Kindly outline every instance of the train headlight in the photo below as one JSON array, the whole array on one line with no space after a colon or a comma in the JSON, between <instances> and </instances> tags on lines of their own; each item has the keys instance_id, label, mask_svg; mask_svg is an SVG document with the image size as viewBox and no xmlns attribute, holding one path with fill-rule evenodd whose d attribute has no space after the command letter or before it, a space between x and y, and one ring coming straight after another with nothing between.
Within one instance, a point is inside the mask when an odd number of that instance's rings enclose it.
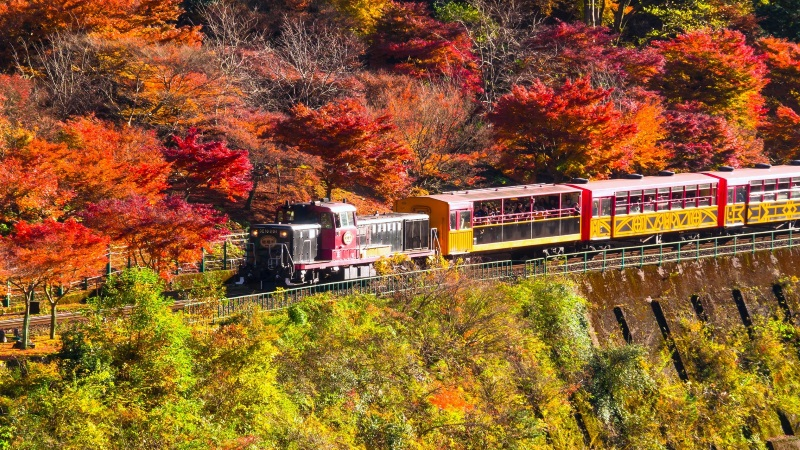
<instances>
[{"instance_id":1,"label":"train headlight","mask_svg":"<svg viewBox=\"0 0 800 450\"><path fill-rule=\"evenodd\" d=\"M258 235L258 230L256 229L252 229L250 233L252 237L257 237Z\"/></svg>"},{"instance_id":2,"label":"train headlight","mask_svg":"<svg viewBox=\"0 0 800 450\"><path fill-rule=\"evenodd\" d=\"M282 238L286 238L288 236L288 232L286 231L281 231L279 234L280 237Z\"/></svg>"}]
</instances>

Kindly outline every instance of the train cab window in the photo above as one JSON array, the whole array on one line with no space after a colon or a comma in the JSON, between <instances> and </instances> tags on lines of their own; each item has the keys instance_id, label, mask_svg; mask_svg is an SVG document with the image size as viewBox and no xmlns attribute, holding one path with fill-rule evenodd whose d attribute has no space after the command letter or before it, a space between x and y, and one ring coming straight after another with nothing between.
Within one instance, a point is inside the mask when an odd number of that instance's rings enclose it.
<instances>
[{"instance_id":1,"label":"train cab window","mask_svg":"<svg viewBox=\"0 0 800 450\"><path fill-rule=\"evenodd\" d=\"M320 215L320 224L322 229L332 229L333 227L333 221L330 213L324 213Z\"/></svg>"},{"instance_id":2,"label":"train cab window","mask_svg":"<svg viewBox=\"0 0 800 450\"><path fill-rule=\"evenodd\" d=\"M471 229L471 215L469 210L458 211L459 217L459 229L462 230Z\"/></svg>"},{"instance_id":3,"label":"train cab window","mask_svg":"<svg viewBox=\"0 0 800 450\"><path fill-rule=\"evenodd\" d=\"M355 225L354 214L353 212L343 212L339 213L334 213L336 224L336 228L350 227Z\"/></svg>"},{"instance_id":4,"label":"train cab window","mask_svg":"<svg viewBox=\"0 0 800 450\"><path fill-rule=\"evenodd\" d=\"M628 192L617 192L615 199L615 215L628 214Z\"/></svg>"},{"instance_id":5,"label":"train cab window","mask_svg":"<svg viewBox=\"0 0 800 450\"><path fill-rule=\"evenodd\" d=\"M679 209L683 209L683 205L684 197L683 187L679 187L675 188L672 188L671 200L670 205L671 203L671 209L674 210Z\"/></svg>"},{"instance_id":6,"label":"train cab window","mask_svg":"<svg viewBox=\"0 0 800 450\"><path fill-rule=\"evenodd\" d=\"M451 212L450 213L450 230L456 230L457 228L457 212L453 211Z\"/></svg>"}]
</instances>

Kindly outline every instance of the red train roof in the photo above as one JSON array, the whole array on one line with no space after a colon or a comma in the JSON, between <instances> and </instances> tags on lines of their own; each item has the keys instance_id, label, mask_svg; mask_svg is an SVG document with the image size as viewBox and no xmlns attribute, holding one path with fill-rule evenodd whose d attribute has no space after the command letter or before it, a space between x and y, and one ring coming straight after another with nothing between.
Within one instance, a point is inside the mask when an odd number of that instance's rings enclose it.
<instances>
[{"instance_id":1,"label":"red train roof","mask_svg":"<svg viewBox=\"0 0 800 450\"><path fill-rule=\"evenodd\" d=\"M777 165L767 169L752 168L740 169L736 169L732 172L712 171L703 173L729 181L729 185L748 184L751 180L772 179L779 178L800 177L800 166L784 165Z\"/></svg>"},{"instance_id":2,"label":"red train roof","mask_svg":"<svg viewBox=\"0 0 800 450\"><path fill-rule=\"evenodd\" d=\"M585 184L576 184L571 186L591 192L593 197L601 197L610 196L619 191L625 191L651 189L679 186L706 184L717 184L718 180L708 175L692 173L682 173L669 176L649 176L638 179L619 179L592 181Z\"/></svg>"}]
</instances>

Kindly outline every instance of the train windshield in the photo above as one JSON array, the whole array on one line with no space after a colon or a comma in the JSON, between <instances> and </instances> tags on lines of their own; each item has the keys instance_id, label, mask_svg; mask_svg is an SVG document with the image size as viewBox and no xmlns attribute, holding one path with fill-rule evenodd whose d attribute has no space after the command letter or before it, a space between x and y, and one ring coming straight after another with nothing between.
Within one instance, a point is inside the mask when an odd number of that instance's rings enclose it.
<instances>
[{"instance_id":1,"label":"train windshield","mask_svg":"<svg viewBox=\"0 0 800 450\"><path fill-rule=\"evenodd\" d=\"M276 223L299 224L311 224L318 223L319 215L314 213L307 208L302 207L298 205L291 205L293 206L284 207L278 210L276 217Z\"/></svg>"}]
</instances>

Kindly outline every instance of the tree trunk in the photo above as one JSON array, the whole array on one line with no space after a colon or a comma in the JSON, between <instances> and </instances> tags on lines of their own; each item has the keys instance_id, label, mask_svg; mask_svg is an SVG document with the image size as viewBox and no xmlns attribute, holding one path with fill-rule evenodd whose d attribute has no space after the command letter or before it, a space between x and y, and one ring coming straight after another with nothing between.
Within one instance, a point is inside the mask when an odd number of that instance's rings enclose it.
<instances>
[{"instance_id":1,"label":"tree trunk","mask_svg":"<svg viewBox=\"0 0 800 450\"><path fill-rule=\"evenodd\" d=\"M53 302L50 302L51 310L50 334L50 339L53 340L55 339L55 334L57 323L57 313L56 311L57 307L57 303Z\"/></svg>"},{"instance_id":2,"label":"tree trunk","mask_svg":"<svg viewBox=\"0 0 800 450\"><path fill-rule=\"evenodd\" d=\"M30 317L30 305L33 298L33 289L29 292L24 292L25 300L25 309L23 321L23 328L21 338L22 338L21 347L25 351L28 347L28 337Z\"/></svg>"},{"instance_id":3,"label":"tree trunk","mask_svg":"<svg viewBox=\"0 0 800 450\"><path fill-rule=\"evenodd\" d=\"M328 201L331 201L333 187L332 186L330 183L326 183L326 198L330 200Z\"/></svg>"}]
</instances>

